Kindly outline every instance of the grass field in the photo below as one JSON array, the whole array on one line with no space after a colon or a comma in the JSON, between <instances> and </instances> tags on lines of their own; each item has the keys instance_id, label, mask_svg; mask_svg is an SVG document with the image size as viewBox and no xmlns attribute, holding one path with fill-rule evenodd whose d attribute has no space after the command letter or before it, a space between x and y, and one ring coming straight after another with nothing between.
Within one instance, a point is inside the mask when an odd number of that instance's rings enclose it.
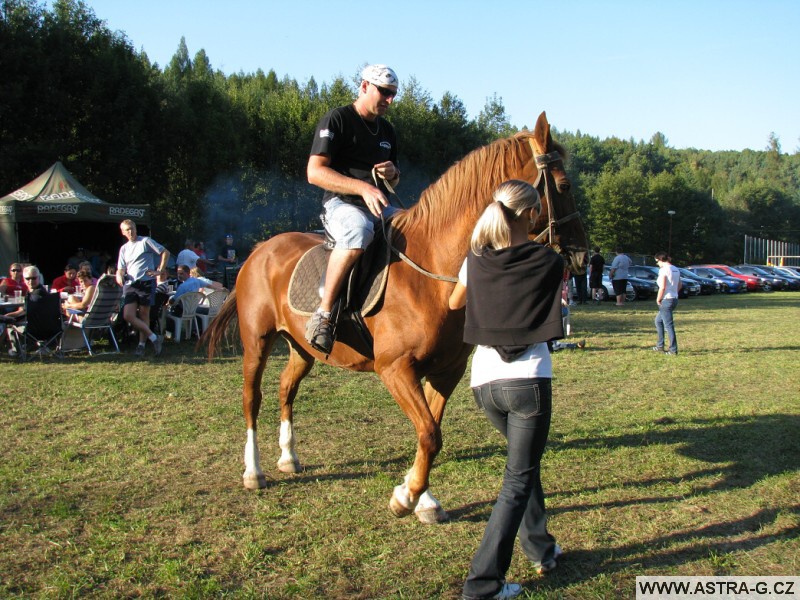
<instances>
[{"instance_id":1,"label":"grass field","mask_svg":"<svg viewBox=\"0 0 800 600\"><path fill-rule=\"evenodd\" d=\"M349 373L318 365L305 382L295 408L298 451L306 469L297 476L277 472L277 375L286 359L280 350L268 368L260 427L262 464L272 479L266 489L250 493L241 486L244 423L240 408L241 360L232 352L209 363L187 343L166 345L163 357L136 361L131 354L18 363L0 357L0 598L456 598L499 489L504 461L504 442L477 410L465 381L450 400L443 424L444 446L432 475L432 490L450 513L450 522L432 526L390 515L388 497L413 460L415 437L408 421L374 375ZM634 598L635 575L799 575L800 564L800 293L772 293L682 300L676 315L681 354L673 357L653 353L655 302L577 307L573 310L574 339L586 338L587 350L554 354L554 420L542 470L552 532L566 552L556 572L540 577L518 550L508 577L524 584L529 598Z\"/></svg>"}]
</instances>

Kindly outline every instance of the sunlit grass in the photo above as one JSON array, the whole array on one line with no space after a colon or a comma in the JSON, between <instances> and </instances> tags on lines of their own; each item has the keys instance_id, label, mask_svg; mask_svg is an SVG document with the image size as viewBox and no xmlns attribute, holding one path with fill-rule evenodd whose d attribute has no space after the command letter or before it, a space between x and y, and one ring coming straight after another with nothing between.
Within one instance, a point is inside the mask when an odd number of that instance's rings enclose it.
<instances>
[{"instance_id":1,"label":"sunlit grass","mask_svg":"<svg viewBox=\"0 0 800 600\"><path fill-rule=\"evenodd\" d=\"M0 597L19 597L456 598L501 483L504 443L476 408L464 380L447 406L443 428L444 446L432 476L432 489L452 516L449 522L435 527L391 516L388 497L414 458L414 430L376 376L317 366L305 382L295 407L298 450L306 471L294 476L277 472L277 376L287 357L282 351L269 363L259 431L263 466L271 478L267 489L248 493L241 485L243 438L240 359L230 354L208 364L187 343L167 346L163 359L70 356L62 361L0 362ZM572 317L575 339L586 338L587 350L554 354L554 421L542 471L553 533L567 553L556 572L540 578L519 551L508 574L536 598L631 598L636 574L790 575L798 574L800 467L798 388L800 294L776 293L682 300L676 316L681 354L675 358L654 353L653 303L575 307Z\"/></svg>"}]
</instances>

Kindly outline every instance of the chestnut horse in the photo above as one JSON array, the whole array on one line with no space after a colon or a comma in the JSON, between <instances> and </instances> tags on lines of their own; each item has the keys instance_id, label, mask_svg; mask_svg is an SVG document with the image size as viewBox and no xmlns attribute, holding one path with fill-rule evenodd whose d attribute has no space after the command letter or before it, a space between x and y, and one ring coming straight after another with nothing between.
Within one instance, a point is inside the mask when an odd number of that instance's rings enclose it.
<instances>
[{"instance_id":1,"label":"chestnut horse","mask_svg":"<svg viewBox=\"0 0 800 600\"><path fill-rule=\"evenodd\" d=\"M403 483L394 488L389 509L399 517L415 512L422 522L435 522L447 518L439 502L427 491L432 464L442 445L440 425L448 398L463 375L473 346L463 343L464 310L450 311L447 305L455 277L466 256L473 227L499 184L510 179L523 179L537 186L542 196L542 213L533 230L564 255L571 269L581 269L588 244L569 189L562 148L553 142L544 111L539 117L533 132L524 131L471 152L424 191L417 205L395 216L391 223L393 244L428 275L397 259L390 264L385 294L378 311L363 319L374 341L373 358L357 350L364 345L349 327L341 327L332 352L327 358L311 348L304 338L306 320L289 309L288 290L293 268L308 249L322 242L318 234L284 233L258 245L240 270L235 288L202 339L208 343L209 357L213 357L232 319L237 316L243 349L243 408L247 429L243 481L248 490L266 487L266 479L261 469L257 439L257 419L262 401L261 382L267 360L279 334L289 343L289 360L280 378L279 470L291 473L301 470L293 435L293 405L300 383L317 360L355 371L375 371L417 431L416 458Z\"/></svg>"}]
</instances>

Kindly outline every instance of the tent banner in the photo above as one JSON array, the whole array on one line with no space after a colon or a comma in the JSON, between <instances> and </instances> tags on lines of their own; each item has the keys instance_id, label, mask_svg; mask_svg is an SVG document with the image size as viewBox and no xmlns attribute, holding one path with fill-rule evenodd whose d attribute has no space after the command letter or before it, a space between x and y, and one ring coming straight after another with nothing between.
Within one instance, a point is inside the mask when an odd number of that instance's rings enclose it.
<instances>
[{"instance_id":1,"label":"tent banner","mask_svg":"<svg viewBox=\"0 0 800 600\"><path fill-rule=\"evenodd\" d=\"M52 201L45 202L6 202L0 203L0 219L19 222L52 221L101 221L112 222L130 219L138 223L149 223L150 215L150 205L122 205L102 203L56 202Z\"/></svg>"}]
</instances>

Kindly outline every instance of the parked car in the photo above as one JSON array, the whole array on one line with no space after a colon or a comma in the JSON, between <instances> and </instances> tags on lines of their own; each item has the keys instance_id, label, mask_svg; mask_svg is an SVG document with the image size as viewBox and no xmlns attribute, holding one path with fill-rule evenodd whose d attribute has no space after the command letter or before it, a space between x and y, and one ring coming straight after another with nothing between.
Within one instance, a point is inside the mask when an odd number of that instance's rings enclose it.
<instances>
[{"instance_id":1,"label":"parked car","mask_svg":"<svg viewBox=\"0 0 800 600\"><path fill-rule=\"evenodd\" d=\"M685 268L690 272L694 273L702 277L714 280L720 285L720 291L724 293L735 293L746 292L747 288L745 282L739 279L729 276L722 271L709 267L701 267L693 266Z\"/></svg>"},{"instance_id":2,"label":"parked car","mask_svg":"<svg viewBox=\"0 0 800 600\"><path fill-rule=\"evenodd\" d=\"M721 291L721 284L713 279L703 277L692 272L685 268L678 267L682 279L688 279L696 281L700 284L700 293L704 295L709 295Z\"/></svg>"},{"instance_id":3,"label":"parked car","mask_svg":"<svg viewBox=\"0 0 800 600\"><path fill-rule=\"evenodd\" d=\"M606 271L604 272L601 283L602 283L601 294L604 301L617 298L614 292L612 282ZM626 287L626 301L634 301L636 298L636 294L635 290L629 281Z\"/></svg>"},{"instance_id":4,"label":"parked car","mask_svg":"<svg viewBox=\"0 0 800 600\"><path fill-rule=\"evenodd\" d=\"M728 275L744 281L746 284L748 291L772 291L772 286L768 281L761 277L751 275L743 273L732 267L720 264L705 264L703 265L692 265L695 267L710 267L721 271Z\"/></svg>"},{"instance_id":5,"label":"parked car","mask_svg":"<svg viewBox=\"0 0 800 600\"><path fill-rule=\"evenodd\" d=\"M775 266L771 268L773 271L788 277L795 279L800 280L800 267L781 267Z\"/></svg>"},{"instance_id":6,"label":"parked car","mask_svg":"<svg viewBox=\"0 0 800 600\"><path fill-rule=\"evenodd\" d=\"M800 266L787 266L789 265L781 267L779 268L784 269L792 272L798 274L796 275L800 276Z\"/></svg>"},{"instance_id":7,"label":"parked car","mask_svg":"<svg viewBox=\"0 0 800 600\"><path fill-rule=\"evenodd\" d=\"M764 269L760 266L747 264L734 265L734 268L742 273L762 278L769 282L773 290L781 291L787 289L788 285L788 280L784 278L776 276Z\"/></svg>"},{"instance_id":8,"label":"parked car","mask_svg":"<svg viewBox=\"0 0 800 600\"><path fill-rule=\"evenodd\" d=\"M782 271L779 267L769 266L759 266L760 270L779 278L783 279L786 283L786 287L784 289L792 291L796 291L800 290L800 276L790 271Z\"/></svg>"},{"instance_id":9,"label":"parked car","mask_svg":"<svg viewBox=\"0 0 800 600\"><path fill-rule=\"evenodd\" d=\"M659 268L654 266L638 265L634 265L629 268L629 274L636 278L648 280L655 282L658 277ZM687 298L691 295L699 295L701 292L701 287L696 281L681 277L681 282L682 286L679 294L679 298Z\"/></svg>"},{"instance_id":10,"label":"parked car","mask_svg":"<svg viewBox=\"0 0 800 600\"><path fill-rule=\"evenodd\" d=\"M656 296L658 292L658 286L656 282L650 280L633 277L629 277L628 282L633 288L636 294L636 299L645 300Z\"/></svg>"}]
</instances>

